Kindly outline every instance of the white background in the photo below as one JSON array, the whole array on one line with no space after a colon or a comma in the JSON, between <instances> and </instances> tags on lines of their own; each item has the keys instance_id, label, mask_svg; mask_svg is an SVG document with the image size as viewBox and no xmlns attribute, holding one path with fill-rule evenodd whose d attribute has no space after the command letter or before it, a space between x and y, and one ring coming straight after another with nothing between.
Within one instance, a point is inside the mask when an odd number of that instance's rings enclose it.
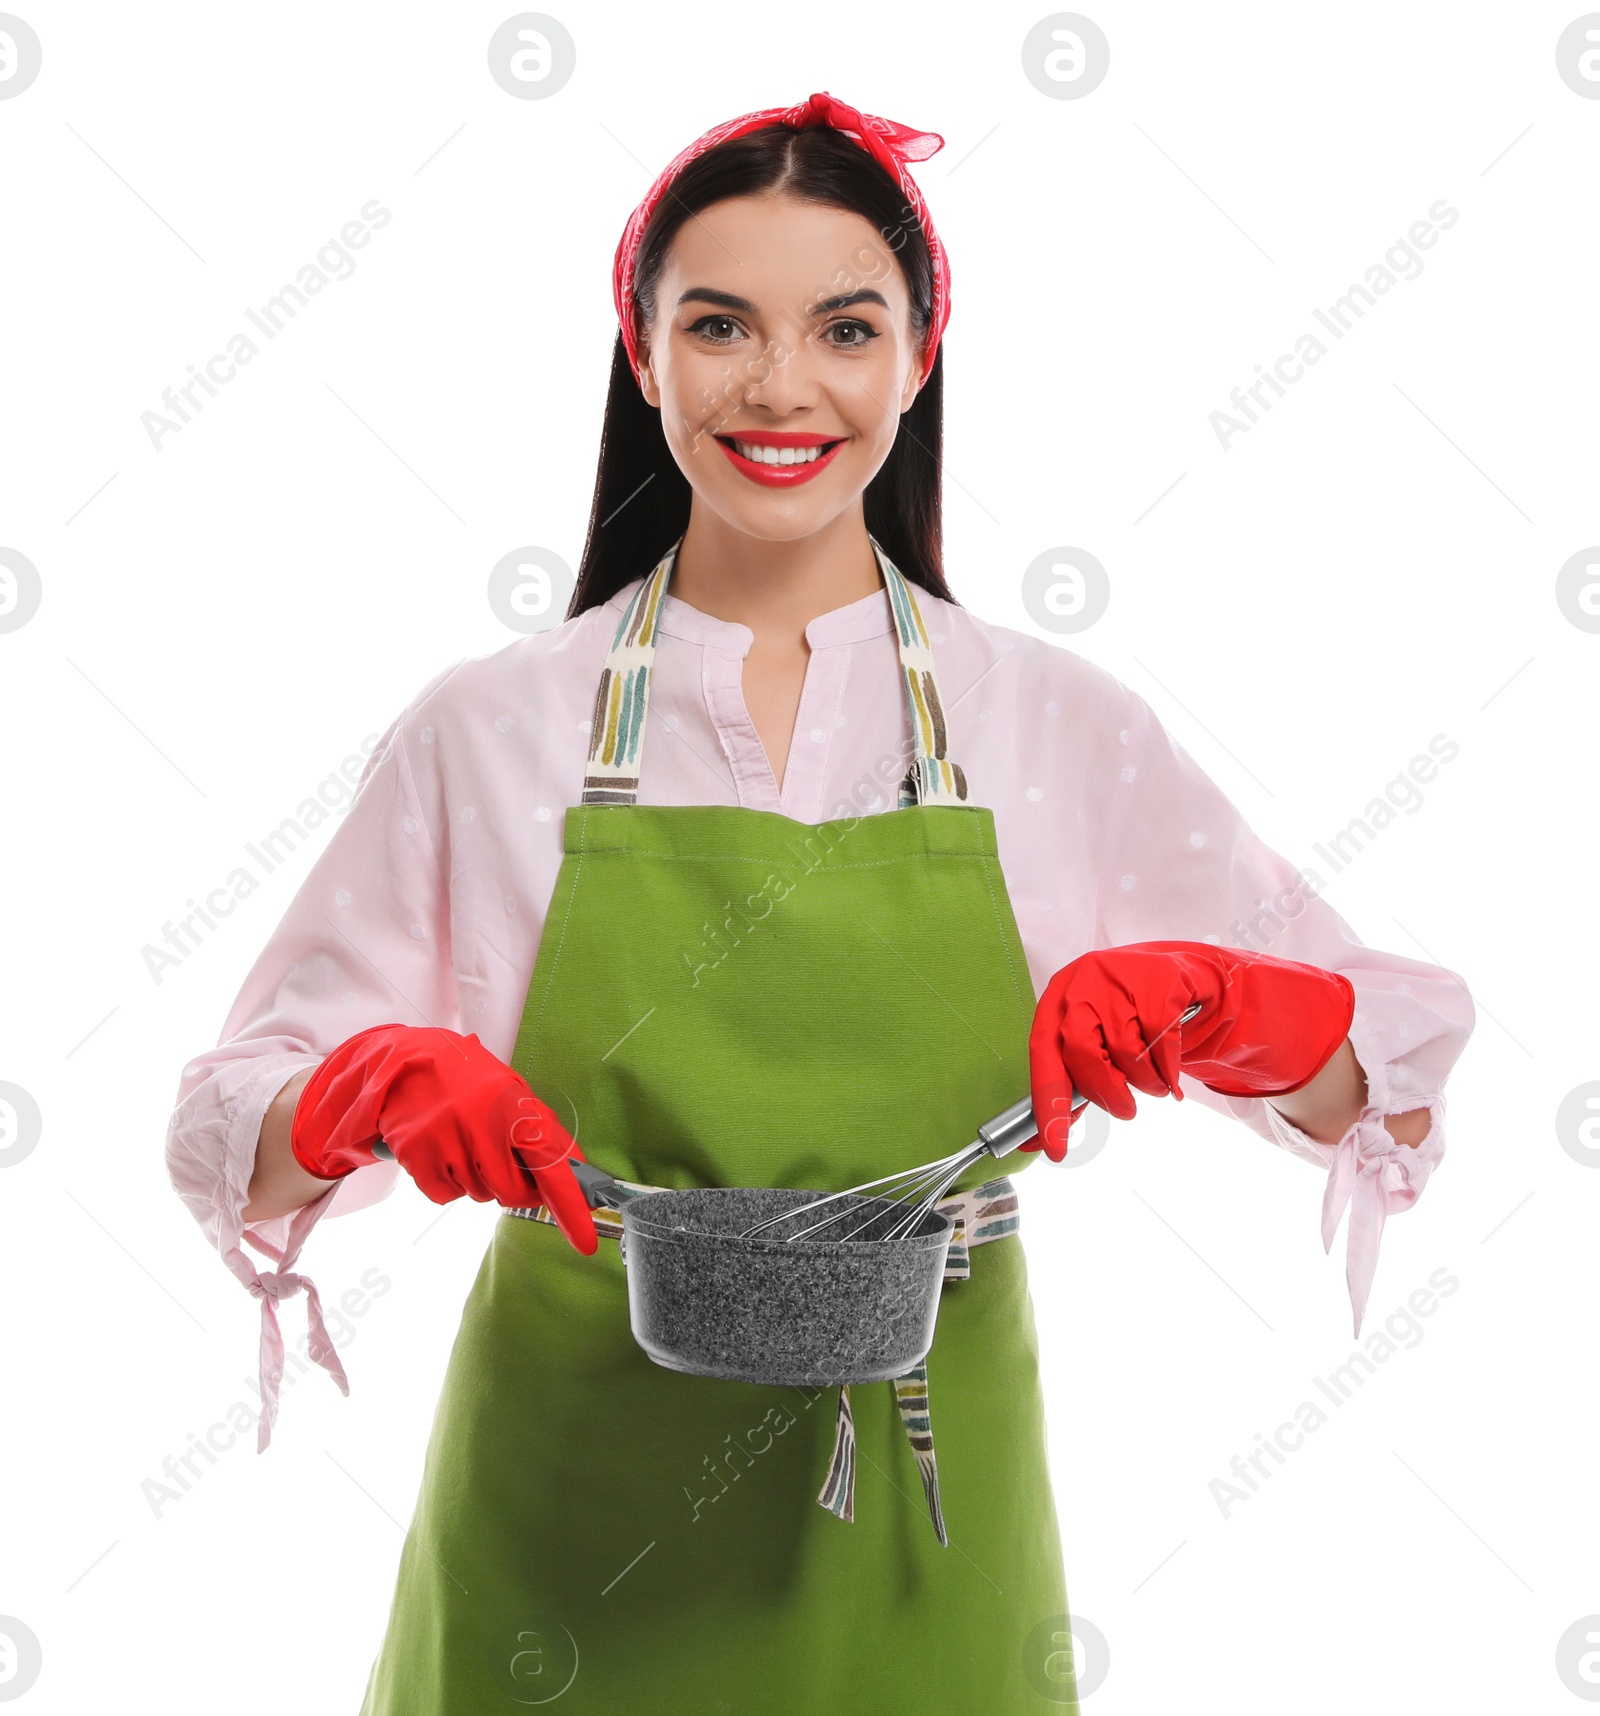
<instances>
[{"instance_id":1,"label":"white background","mask_svg":"<svg viewBox=\"0 0 1600 1716\"><path fill-rule=\"evenodd\" d=\"M948 139L918 174L952 258L954 316L947 338L947 553L955 594L985 618L1027 630L1021 571L1052 545L1092 552L1112 579L1105 618L1065 640L1137 689L1274 847L1304 864L1442 733L1461 753L1327 890L1364 940L1462 973L1480 1006L1478 1030L1448 1087L1450 1153L1418 1206L1388 1224L1368 1330L1443 1268L1460 1288L1229 1518L1208 1489L1353 1350L1342 1250L1321 1251L1319 1174L1199 1104L1150 1103L1092 1162L1030 1175L1024 1217L1041 1329L1071 1602L1111 1651L1092 1712L1577 1712L1555 1668L1560 1635L1600 1609L1594 1329L1600 1174L1559 1146L1556 1106L1597 1070L1592 873L1596 636L1557 606L1557 568L1600 537L1596 487L1595 178L1600 111L1555 74L1565 5L1091 6L1112 47L1110 76L1083 100L1048 100L1023 77L1020 44L1043 11L556 4L577 43L577 74L550 100L512 100L487 75L486 44L509 10L465 6L65 7L15 0L45 46L38 83L0 108L0 299L5 311L0 540L39 567L43 606L1 642L0 1074L38 1100L44 1141L0 1177L0 1605L43 1643L25 1716L102 1707L353 1713L378 1646L446 1352L494 1215L413 1192L319 1229L304 1262L332 1303L371 1269L393 1284L350 1328L348 1401L317 1372L292 1387L267 1456L246 1436L157 1517L140 1486L248 1394L259 1315L167 1186L160 1148L182 1065L215 1038L242 977L315 855L305 847L158 986L140 953L444 665L510 641L484 595L489 567L521 543L579 558L614 330L609 281L616 236L655 171L713 122L820 90ZM393 218L329 288L158 453L139 421L375 196ZM1267 417L1223 451L1207 421L1442 197L1460 220Z\"/></svg>"}]
</instances>

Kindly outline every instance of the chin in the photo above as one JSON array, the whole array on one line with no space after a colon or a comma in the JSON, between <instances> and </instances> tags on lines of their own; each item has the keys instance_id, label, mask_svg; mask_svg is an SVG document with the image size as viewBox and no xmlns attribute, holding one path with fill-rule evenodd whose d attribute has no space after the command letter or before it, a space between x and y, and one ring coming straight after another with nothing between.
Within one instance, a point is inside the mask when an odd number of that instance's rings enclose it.
<instances>
[{"instance_id":1,"label":"chin","mask_svg":"<svg viewBox=\"0 0 1600 1716\"><path fill-rule=\"evenodd\" d=\"M724 492L711 493L696 487L696 498L730 527L755 539L776 542L796 541L815 534L856 504L859 496L853 492L836 503L808 495L769 492L755 496L731 498Z\"/></svg>"}]
</instances>

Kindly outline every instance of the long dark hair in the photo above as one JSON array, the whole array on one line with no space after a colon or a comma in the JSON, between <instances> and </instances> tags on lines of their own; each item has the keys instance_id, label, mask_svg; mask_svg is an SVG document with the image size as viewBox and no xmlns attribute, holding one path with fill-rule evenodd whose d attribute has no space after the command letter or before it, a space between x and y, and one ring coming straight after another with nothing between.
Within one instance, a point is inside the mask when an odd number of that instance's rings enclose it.
<instances>
[{"instance_id":1,"label":"long dark hair","mask_svg":"<svg viewBox=\"0 0 1600 1716\"><path fill-rule=\"evenodd\" d=\"M932 261L922 232L895 181L865 150L832 128L773 125L713 147L687 165L657 209L639 244L634 285L641 329L653 320L657 280L672 239L687 219L723 199L776 191L810 202L858 213L873 224L893 249L908 285L913 333L920 345L932 315ZM633 579L646 575L688 525L692 490L668 448L657 410L647 403L632 372L620 332L615 343L595 488L584 551L568 618L603 603ZM943 574L941 508L942 348L923 387L901 419L891 452L862 495L865 525L904 576L939 597L953 601Z\"/></svg>"}]
</instances>

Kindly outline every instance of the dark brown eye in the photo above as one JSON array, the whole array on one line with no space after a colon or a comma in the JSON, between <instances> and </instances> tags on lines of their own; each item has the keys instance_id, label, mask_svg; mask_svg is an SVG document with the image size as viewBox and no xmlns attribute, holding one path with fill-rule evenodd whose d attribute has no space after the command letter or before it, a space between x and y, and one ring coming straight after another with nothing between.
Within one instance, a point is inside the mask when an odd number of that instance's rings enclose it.
<instances>
[{"instance_id":1,"label":"dark brown eye","mask_svg":"<svg viewBox=\"0 0 1600 1716\"><path fill-rule=\"evenodd\" d=\"M870 325L858 319L851 319L829 325L828 333L843 333L855 336L847 339L834 339L827 341L842 349L858 349L881 335Z\"/></svg>"},{"instance_id":2,"label":"dark brown eye","mask_svg":"<svg viewBox=\"0 0 1600 1716\"><path fill-rule=\"evenodd\" d=\"M713 343L730 343L739 331L739 324L729 315L710 315L701 318L690 325L688 332L708 339Z\"/></svg>"}]
</instances>

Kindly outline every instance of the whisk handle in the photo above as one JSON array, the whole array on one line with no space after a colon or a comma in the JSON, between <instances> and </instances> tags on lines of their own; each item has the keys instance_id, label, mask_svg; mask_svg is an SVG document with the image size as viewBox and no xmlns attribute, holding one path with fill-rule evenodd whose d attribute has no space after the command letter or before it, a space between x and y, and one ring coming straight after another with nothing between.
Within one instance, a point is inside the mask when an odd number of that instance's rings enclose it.
<instances>
[{"instance_id":1,"label":"whisk handle","mask_svg":"<svg viewBox=\"0 0 1600 1716\"><path fill-rule=\"evenodd\" d=\"M1038 1128L1029 1095L978 1128L978 1137L992 1157L998 1158L1009 1154L1038 1134Z\"/></svg>"},{"instance_id":2,"label":"whisk handle","mask_svg":"<svg viewBox=\"0 0 1600 1716\"><path fill-rule=\"evenodd\" d=\"M1039 1129L1029 1095L978 1128L978 1140L992 1157L999 1158L1011 1153L1037 1135ZM1181 1025L1200 1013L1202 1004L1197 1002L1188 1006L1176 1022ZM1086 1094L1080 1091L1075 1093L1072 1104L1074 1117L1088 1101Z\"/></svg>"}]
</instances>

